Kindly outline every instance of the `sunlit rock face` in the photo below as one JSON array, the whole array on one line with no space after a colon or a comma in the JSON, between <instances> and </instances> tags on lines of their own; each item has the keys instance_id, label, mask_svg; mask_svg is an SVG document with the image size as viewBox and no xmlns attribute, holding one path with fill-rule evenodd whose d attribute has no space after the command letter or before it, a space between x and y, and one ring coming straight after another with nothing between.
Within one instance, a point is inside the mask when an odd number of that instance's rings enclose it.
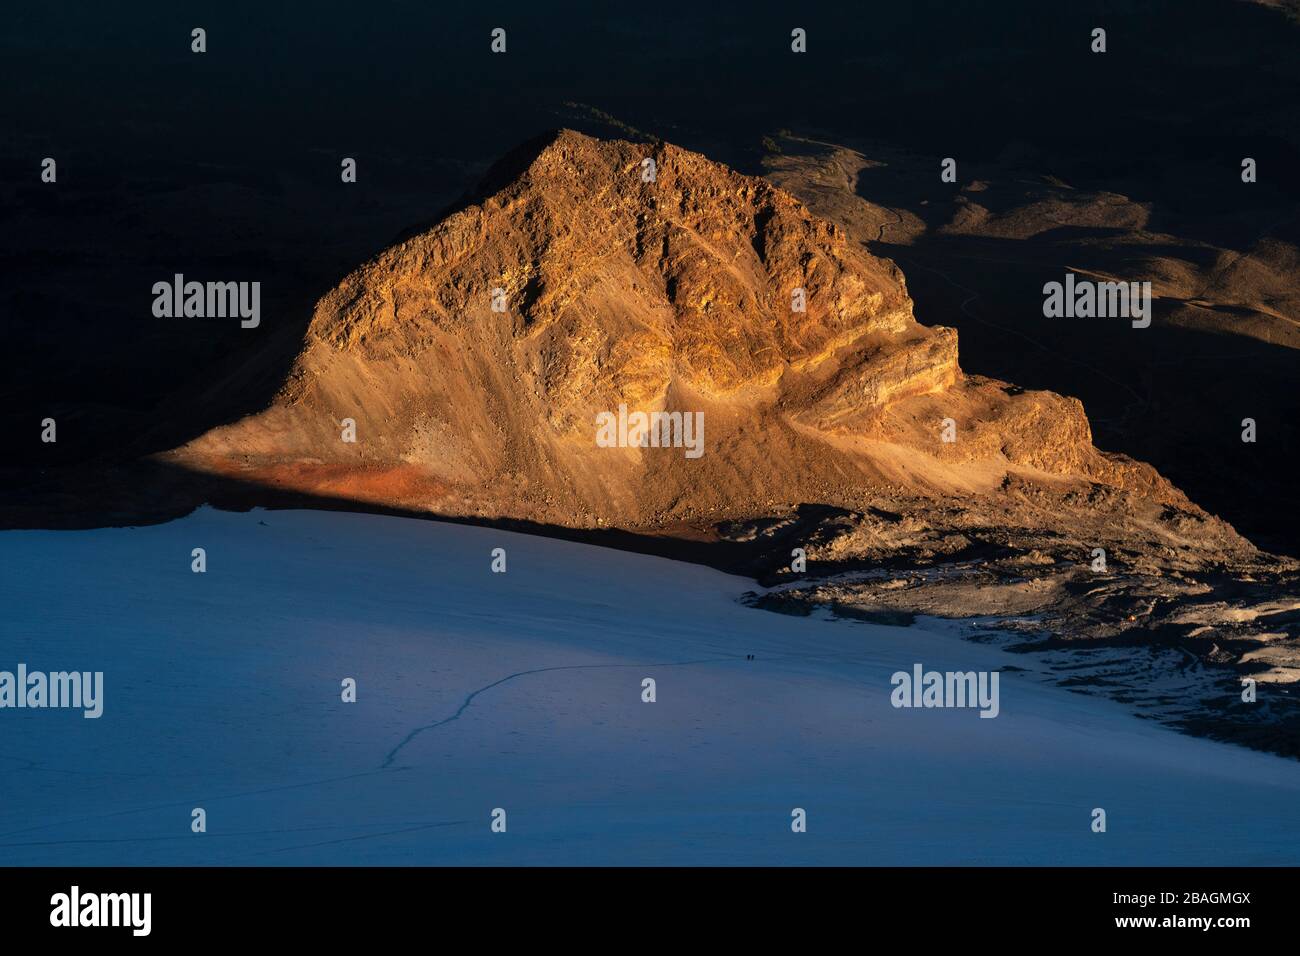
<instances>
[{"instance_id":1,"label":"sunlit rock face","mask_svg":"<svg viewBox=\"0 0 1300 956\"><path fill-rule=\"evenodd\" d=\"M190 467L297 490L443 513L523 518L567 526L652 527L682 520L763 515L773 503L824 502L864 507L884 488L921 494L996 493L1009 475L1052 482L1101 483L1184 505L1182 497L1148 467L1095 451L1081 404L1050 393L1022 391L961 372L954 330L918 324L901 272L777 187L671 145L600 141L565 130L503 161L511 175L503 187L363 265L320 300L293 371L269 409L202 437L168 456ZM598 440L598 421L621 408L651 424L612 443ZM677 429L682 415L703 425L691 455Z\"/></svg>"}]
</instances>

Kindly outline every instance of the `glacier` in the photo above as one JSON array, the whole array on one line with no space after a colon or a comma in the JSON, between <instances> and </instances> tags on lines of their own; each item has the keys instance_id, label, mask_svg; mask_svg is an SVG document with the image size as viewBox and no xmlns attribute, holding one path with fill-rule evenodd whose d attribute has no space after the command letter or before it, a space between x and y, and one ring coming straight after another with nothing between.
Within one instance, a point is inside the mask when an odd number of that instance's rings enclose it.
<instances>
[{"instance_id":1,"label":"glacier","mask_svg":"<svg viewBox=\"0 0 1300 956\"><path fill-rule=\"evenodd\" d=\"M205 507L180 520L144 528L0 532L0 660L47 671L103 671L102 718L88 722L76 710L0 709L0 865L948 865L1292 865L1300 856L1300 763L1182 734L1133 716L1121 705L1032 680L1005 649L962 640L943 622L921 620L909 627L776 614L741 604L754 582L690 564L489 528L342 512L280 511L224 512ZM961 708L895 709L890 675L921 662L943 671L999 671L1002 703L996 720ZM509 554L506 573L490 570L495 547ZM191 571L191 551L206 551L206 573ZM1107 832L1091 830L1096 807L1106 810ZM356 681L356 702L343 702L341 685ZM793 832L791 815L802 809L807 832ZM642 701L645 678L655 681L655 702ZM191 829L194 810L204 810L206 831ZM503 809L504 833L490 825Z\"/></svg>"}]
</instances>

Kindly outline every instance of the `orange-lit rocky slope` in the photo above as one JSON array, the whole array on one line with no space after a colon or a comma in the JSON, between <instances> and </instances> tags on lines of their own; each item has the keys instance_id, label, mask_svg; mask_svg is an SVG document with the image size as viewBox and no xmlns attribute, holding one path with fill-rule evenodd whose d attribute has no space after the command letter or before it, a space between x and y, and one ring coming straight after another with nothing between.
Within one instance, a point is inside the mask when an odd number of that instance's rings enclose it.
<instances>
[{"instance_id":1,"label":"orange-lit rocky slope","mask_svg":"<svg viewBox=\"0 0 1300 956\"><path fill-rule=\"evenodd\" d=\"M1053 494L1089 493L1095 484L1203 518L1181 494L1145 465L1095 450L1081 403L1047 392L1025 392L960 370L955 331L917 323L901 272L773 185L669 145L605 142L565 131L546 144L511 184L359 268L319 302L293 373L270 409L192 441L167 460L275 486L455 515L523 518L572 527L656 528L676 522L754 517L799 502L865 509L885 491L935 496L1003 495L1008 481L1028 482ZM598 447L596 417L623 404L631 411L703 412L703 455L689 458L681 448ZM355 443L342 440L346 418L355 421ZM793 309L796 288L805 290L806 311ZM493 311L494 289L504 290L504 312ZM955 442L942 441L944 419L951 419ZM644 175L647 157L655 162L653 182Z\"/></svg>"}]
</instances>

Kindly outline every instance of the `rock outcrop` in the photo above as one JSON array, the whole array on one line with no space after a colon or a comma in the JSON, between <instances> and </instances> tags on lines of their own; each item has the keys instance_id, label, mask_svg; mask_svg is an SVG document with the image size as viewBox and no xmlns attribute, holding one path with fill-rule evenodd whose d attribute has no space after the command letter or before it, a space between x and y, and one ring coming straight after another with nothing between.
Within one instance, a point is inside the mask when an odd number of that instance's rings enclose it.
<instances>
[{"instance_id":1,"label":"rock outcrop","mask_svg":"<svg viewBox=\"0 0 1300 956\"><path fill-rule=\"evenodd\" d=\"M954 329L919 325L900 270L775 186L673 146L600 141L566 130L506 162L511 181L356 270L320 301L291 375L270 409L210 433L165 457L188 467L281 488L450 515L525 519L568 527L658 528L684 521L736 519L770 513L773 506L811 502L864 509L882 489L928 495L996 495L1010 477L1074 491L1099 483L1194 515L1198 510L1149 467L1095 450L1081 403L962 373ZM630 412L704 413L703 450L697 458L672 447L600 447L596 416L622 407ZM356 442L341 439L351 419Z\"/></svg>"}]
</instances>

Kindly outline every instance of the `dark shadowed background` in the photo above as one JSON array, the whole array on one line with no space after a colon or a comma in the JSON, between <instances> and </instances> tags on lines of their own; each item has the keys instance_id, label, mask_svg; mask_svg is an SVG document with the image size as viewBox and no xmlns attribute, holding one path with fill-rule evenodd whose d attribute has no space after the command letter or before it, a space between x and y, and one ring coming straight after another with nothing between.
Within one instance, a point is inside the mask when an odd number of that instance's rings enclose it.
<instances>
[{"instance_id":1,"label":"dark shadowed background","mask_svg":"<svg viewBox=\"0 0 1300 956\"><path fill-rule=\"evenodd\" d=\"M563 4L316 3L298 10L238 4L29 5L5 12L0 42L0 317L6 348L0 395L4 488L32 490L53 470L123 460L168 447L264 405L280 382L318 298L351 269L469 193L494 160L528 138L561 125L604 136L662 137L756 175L781 130L868 150L873 143L922 157L935 204L951 201L934 159L945 155L1004 176L1052 176L1080 190L1108 190L1152 206L1152 228L1246 255L1263 238L1300 243L1300 25L1276 9L1237 0L1054 3L859 0L855 3ZM1081 397L1091 416L1098 446L1152 462L1196 500L1266 547L1296 552L1300 537L1294 458L1300 365L1295 348L1236 334L1230 309L1213 330L1156 325L1140 335L1121 327L1043 319L1040 282L1031 246L1008 246L1009 266L961 273L996 313L972 322L953 286L931 271L963 251L936 238L913 249L872 248L902 263L922 322L960 328L964 369ZM262 327L248 332L232 321L154 319L151 286L180 272L191 278L262 282ZM1239 173L1243 155L1257 159L1261 181L1244 188ZM497 25L508 30L508 54L491 55L488 34ZM341 157L357 158L358 184L340 183ZM58 419L58 444L40 442L40 419ZM1089 32L1107 28L1109 52L1090 54ZM790 30L808 30L808 54L790 53ZM1258 420L1258 444L1240 442L1240 419ZM58 184L40 183L40 161L57 159ZM192 28L206 28L208 53L190 53ZM1041 348L1006 330L1032 328Z\"/></svg>"}]
</instances>

